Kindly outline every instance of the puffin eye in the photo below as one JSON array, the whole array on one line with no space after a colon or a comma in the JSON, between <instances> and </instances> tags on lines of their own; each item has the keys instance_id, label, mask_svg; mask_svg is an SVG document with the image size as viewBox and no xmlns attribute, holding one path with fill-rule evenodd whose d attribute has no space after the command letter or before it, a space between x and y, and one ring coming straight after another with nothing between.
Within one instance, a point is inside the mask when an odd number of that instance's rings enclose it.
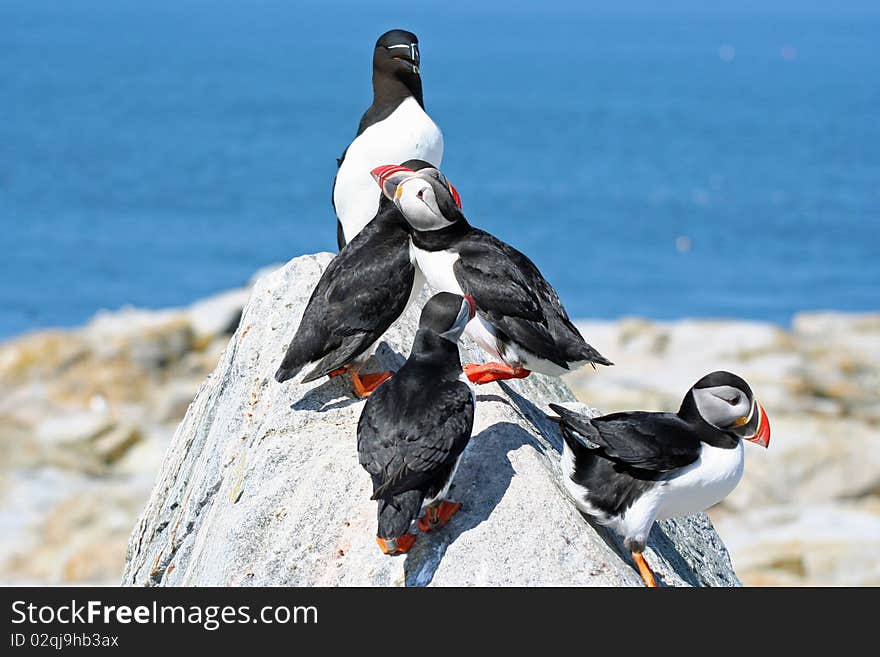
<instances>
[{"instance_id":1,"label":"puffin eye","mask_svg":"<svg viewBox=\"0 0 880 657\"><path fill-rule=\"evenodd\" d=\"M732 398L725 401L730 404L730 405L735 406L739 404L740 402L740 397L741 396L737 395Z\"/></svg>"},{"instance_id":2,"label":"puffin eye","mask_svg":"<svg viewBox=\"0 0 880 657\"><path fill-rule=\"evenodd\" d=\"M424 187L423 189L421 189L417 192L416 196L419 200L423 200L424 191Z\"/></svg>"}]
</instances>

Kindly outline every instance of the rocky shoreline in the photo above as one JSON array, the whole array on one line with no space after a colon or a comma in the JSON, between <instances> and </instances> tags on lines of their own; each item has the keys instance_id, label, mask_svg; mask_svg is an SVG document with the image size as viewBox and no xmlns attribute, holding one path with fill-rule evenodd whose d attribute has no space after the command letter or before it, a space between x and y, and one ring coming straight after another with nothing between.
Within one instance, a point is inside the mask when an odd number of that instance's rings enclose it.
<instances>
[{"instance_id":1,"label":"rocky shoreline","mask_svg":"<svg viewBox=\"0 0 880 657\"><path fill-rule=\"evenodd\" d=\"M619 364L595 373L587 369L566 378L579 398L606 412L631 408L673 409L692 382L711 369L727 368L749 379L770 415L774 429L770 451L749 450L745 479L734 495L709 513L730 551L739 576L747 584L839 585L880 583L880 516L880 314L807 313L796 316L790 330L759 322L690 320L664 323L633 319L579 324L589 341ZM250 285L200 301L186 308L155 311L129 309L100 313L83 328L33 332L0 345L0 584L118 584L129 535L151 491L169 441L192 399L223 354L250 292Z\"/></svg>"}]
</instances>

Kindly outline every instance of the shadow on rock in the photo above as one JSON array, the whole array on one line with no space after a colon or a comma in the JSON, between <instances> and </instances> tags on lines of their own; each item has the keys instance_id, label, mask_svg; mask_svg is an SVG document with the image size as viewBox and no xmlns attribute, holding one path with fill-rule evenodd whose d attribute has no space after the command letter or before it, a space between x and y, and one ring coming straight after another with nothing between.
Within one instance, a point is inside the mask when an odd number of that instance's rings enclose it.
<instances>
[{"instance_id":1,"label":"shadow on rock","mask_svg":"<svg viewBox=\"0 0 880 657\"><path fill-rule=\"evenodd\" d=\"M385 370L396 371L400 369L406 361L406 357L396 351L385 342L381 342L376 349L373 356L367 363L365 367L365 371L374 371Z\"/></svg>"},{"instance_id":2,"label":"shadow on rock","mask_svg":"<svg viewBox=\"0 0 880 657\"><path fill-rule=\"evenodd\" d=\"M657 554L662 554L671 567L676 573L680 577L691 586L696 587L704 586L697 574L679 552L674 543L668 536L660 523L655 523L651 530L649 537L649 545ZM657 575L658 583L660 583L660 577Z\"/></svg>"},{"instance_id":3,"label":"shadow on rock","mask_svg":"<svg viewBox=\"0 0 880 657\"><path fill-rule=\"evenodd\" d=\"M318 386L309 390L303 397L290 406L292 410L299 411L306 411L325 412L346 407L358 402L360 400L351 392L351 381L349 376L341 375L326 380Z\"/></svg>"},{"instance_id":4,"label":"shadow on rock","mask_svg":"<svg viewBox=\"0 0 880 657\"><path fill-rule=\"evenodd\" d=\"M555 450L556 454L551 456L558 457L562 452L562 437L557 423L549 419L546 414L531 401L517 392L510 386L503 381L498 383L510 398L512 404L529 423L547 444L537 444L542 453L546 455L548 446ZM534 438L530 441L535 444Z\"/></svg>"},{"instance_id":5,"label":"shadow on rock","mask_svg":"<svg viewBox=\"0 0 880 657\"><path fill-rule=\"evenodd\" d=\"M361 400L353 393L350 376L346 374L329 378L320 385L311 389L299 400L290 406L294 410L324 412L344 408ZM366 362L361 370L361 374L385 371L391 371L396 372L405 362L405 358L396 352L386 343L382 342L378 347L374 355Z\"/></svg>"},{"instance_id":6,"label":"shadow on rock","mask_svg":"<svg viewBox=\"0 0 880 657\"><path fill-rule=\"evenodd\" d=\"M506 454L528 444L534 446L534 441L528 432L519 425L508 422L498 422L473 437L463 457L448 498L462 503L462 508L445 527L427 534L419 533L415 546L408 554L404 566L406 586L426 586L430 583L448 548L459 536L487 520L504 496L515 472Z\"/></svg>"}]
</instances>

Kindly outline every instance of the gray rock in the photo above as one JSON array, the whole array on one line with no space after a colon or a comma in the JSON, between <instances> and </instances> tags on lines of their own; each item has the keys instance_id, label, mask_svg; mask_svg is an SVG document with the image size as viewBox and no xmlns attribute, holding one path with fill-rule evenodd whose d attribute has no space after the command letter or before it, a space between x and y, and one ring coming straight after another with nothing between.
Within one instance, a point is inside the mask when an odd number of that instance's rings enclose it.
<instances>
[{"instance_id":1,"label":"gray rock","mask_svg":"<svg viewBox=\"0 0 880 657\"><path fill-rule=\"evenodd\" d=\"M206 340L218 335L229 335L235 330L241 315L243 307L249 296L250 288L243 288L213 295L209 297L198 301L190 306L186 312L196 340Z\"/></svg>"},{"instance_id":2,"label":"gray rock","mask_svg":"<svg viewBox=\"0 0 880 657\"><path fill-rule=\"evenodd\" d=\"M575 509L562 488L558 463L561 441L556 425L543 415L548 402L573 402L572 394L560 380L534 375L524 380L479 387L474 434L456 478L452 496L464 507L443 530L420 536L407 556L382 556L375 543L375 503L370 501L370 479L357 461L355 427L364 402L351 397L347 376L301 385L293 381L278 385L272 377L316 281L332 255L320 254L300 257L258 280L236 331L213 374L206 380L173 438L151 497L130 539L123 584L136 585L642 585L619 539L605 529L595 527ZM706 516L658 523L651 535L647 556L661 582L668 585L738 585L728 554ZM408 350L417 324L418 308L414 308L393 326L375 357L375 369L399 366ZM482 353L470 343L462 345L466 360L484 360Z\"/></svg>"}]
</instances>

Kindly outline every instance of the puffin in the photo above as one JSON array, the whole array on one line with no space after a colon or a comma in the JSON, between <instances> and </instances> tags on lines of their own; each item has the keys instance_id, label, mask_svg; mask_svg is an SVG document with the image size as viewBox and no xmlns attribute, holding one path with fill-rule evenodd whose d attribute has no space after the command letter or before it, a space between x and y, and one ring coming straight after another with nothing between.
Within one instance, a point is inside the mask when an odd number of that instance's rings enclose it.
<instances>
[{"instance_id":1,"label":"puffin","mask_svg":"<svg viewBox=\"0 0 880 657\"><path fill-rule=\"evenodd\" d=\"M364 406L357 428L357 444L359 461L372 478L373 492L371 499L378 502L377 544L384 554L393 555L409 552L417 537L410 531L413 520L422 532L429 532L445 525L462 505L446 499L457 468L472 433L475 404L474 388L463 374L457 341L475 312L474 299L442 291L431 298L423 308L410 356L394 377L377 389Z\"/></svg>"},{"instance_id":2,"label":"puffin","mask_svg":"<svg viewBox=\"0 0 880 657\"><path fill-rule=\"evenodd\" d=\"M413 302L423 287L424 279L410 252L408 226L402 215L392 202L382 196L376 215L371 222L350 241L329 264L312 292L298 328L275 375L279 384L294 377L305 367L310 369L301 382L309 382L325 376L335 377L348 371L355 395L364 398L391 376L391 372L360 374L360 369L371 356L384 333ZM432 167L428 162L408 159L404 167L389 167L389 171L400 169L408 171ZM458 193L453 188L451 192L460 204Z\"/></svg>"},{"instance_id":3,"label":"puffin","mask_svg":"<svg viewBox=\"0 0 880 657\"><path fill-rule=\"evenodd\" d=\"M471 226L462 213L451 186L436 167L407 172L398 168L378 167L371 172L387 198L391 199L409 224L412 250L419 267L432 289L473 296L477 307L476 319L467 327L467 333L497 361L484 364L467 364L464 370L471 381L480 384L506 379L526 377L533 371L557 377L587 364L613 365L610 361L588 344L571 321L556 292L532 261L522 253L488 233Z\"/></svg>"},{"instance_id":4,"label":"puffin","mask_svg":"<svg viewBox=\"0 0 880 657\"><path fill-rule=\"evenodd\" d=\"M743 442L748 441L767 448L770 440L770 423L764 408L757 402L749 385L741 377L726 371L716 371L702 377L687 393L677 413L643 412L623 412L592 418L555 404L549 405L557 414L564 440L561 467L566 488L580 510L621 534L645 586L656 587L655 577L642 554L654 521L698 513L723 500L739 483L744 467Z\"/></svg>"},{"instance_id":5,"label":"puffin","mask_svg":"<svg viewBox=\"0 0 880 657\"><path fill-rule=\"evenodd\" d=\"M371 169L384 163L420 159L439 167L442 160L444 144L442 132L425 111L420 70L419 42L416 35L406 30L394 29L380 36L376 43L373 55L373 102L361 118L355 138L337 161L338 169L333 183L332 202L337 218L337 239L340 250L348 242L375 216L379 207L379 198L370 176Z\"/></svg>"}]
</instances>

